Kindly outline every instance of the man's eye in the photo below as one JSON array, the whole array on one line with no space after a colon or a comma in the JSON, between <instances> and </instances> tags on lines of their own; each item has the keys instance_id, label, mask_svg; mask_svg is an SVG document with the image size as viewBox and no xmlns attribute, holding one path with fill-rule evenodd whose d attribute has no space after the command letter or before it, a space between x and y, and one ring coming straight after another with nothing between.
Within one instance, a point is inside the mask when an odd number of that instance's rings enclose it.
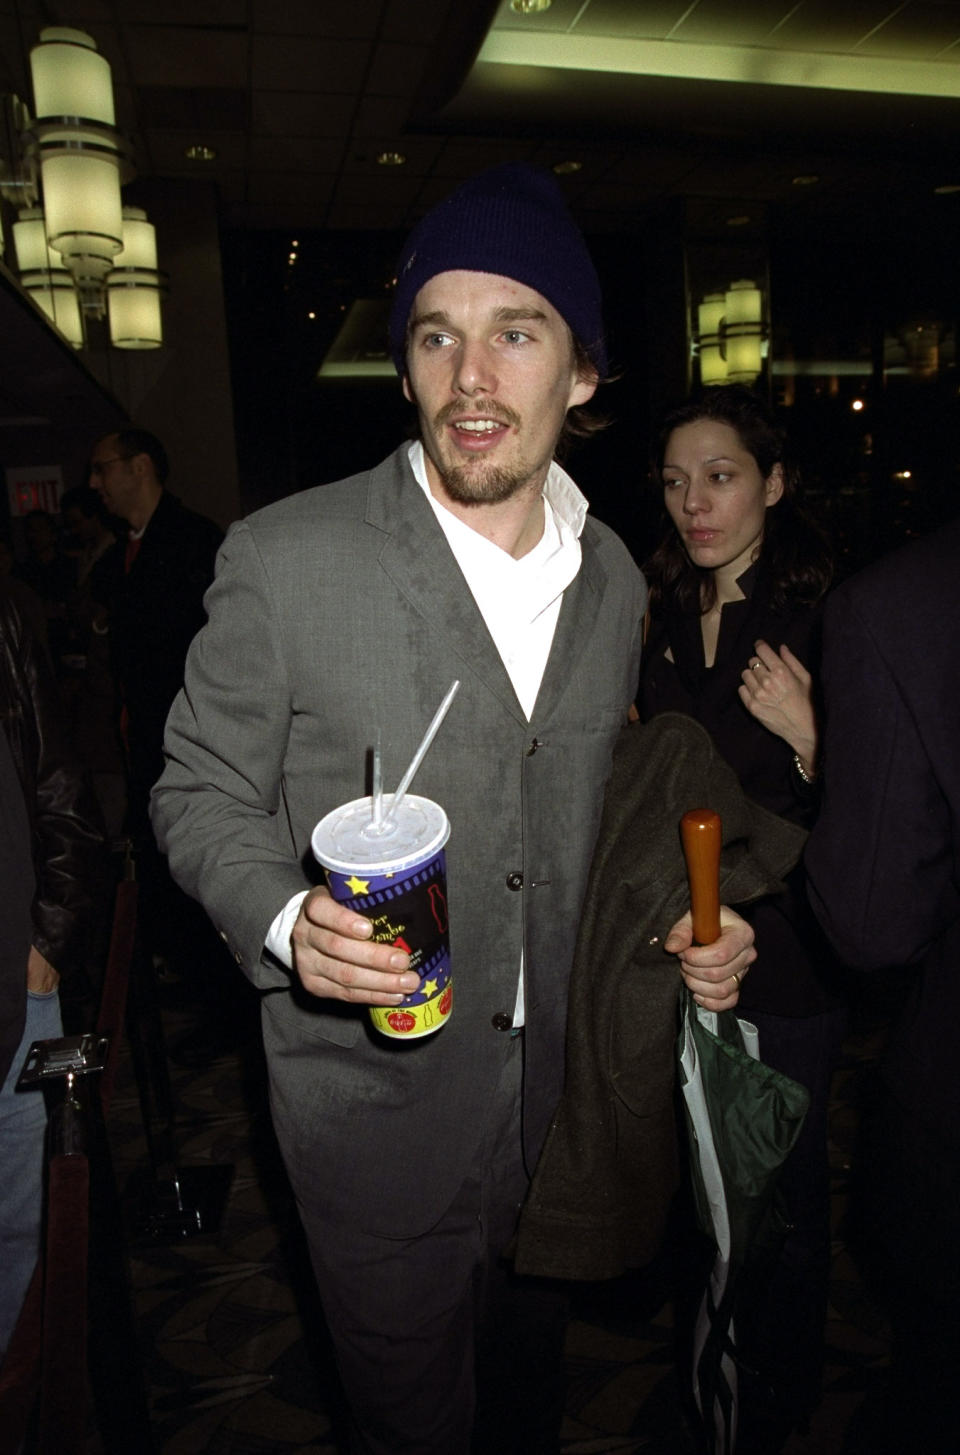
<instances>
[{"instance_id":1,"label":"man's eye","mask_svg":"<svg viewBox=\"0 0 960 1455\"><path fill-rule=\"evenodd\" d=\"M438 332L425 335L422 340L423 346L432 349L439 348L450 342L450 336L444 333Z\"/></svg>"},{"instance_id":2,"label":"man's eye","mask_svg":"<svg viewBox=\"0 0 960 1455\"><path fill-rule=\"evenodd\" d=\"M529 336L522 330L518 329L510 329L503 332L503 337L506 342L512 344L521 343L527 340Z\"/></svg>"}]
</instances>

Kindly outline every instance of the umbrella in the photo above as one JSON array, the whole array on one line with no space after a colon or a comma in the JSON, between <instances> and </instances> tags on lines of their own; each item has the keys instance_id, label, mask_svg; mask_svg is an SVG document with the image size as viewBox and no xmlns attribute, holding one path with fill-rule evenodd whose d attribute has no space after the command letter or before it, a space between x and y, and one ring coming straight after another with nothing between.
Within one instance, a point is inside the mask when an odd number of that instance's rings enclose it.
<instances>
[{"instance_id":1,"label":"umbrella","mask_svg":"<svg viewBox=\"0 0 960 1455\"><path fill-rule=\"evenodd\" d=\"M715 1455L732 1455L736 1441L737 1385L734 1314L738 1274L771 1217L777 1175L800 1130L809 1100L806 1089L759 1061L757 1029L731 1011L707 1012L686 991L678 1047L681 1087L690 1145L692 1180L699 1222L717 1250L695 1323L693 1354L693 1393ZM720 816L710 810L693 810L682 817L681 830L690 881L694 937L700 943L711 943L720 933L718 878L721 832Z\"/></svg>"}]
</instances>

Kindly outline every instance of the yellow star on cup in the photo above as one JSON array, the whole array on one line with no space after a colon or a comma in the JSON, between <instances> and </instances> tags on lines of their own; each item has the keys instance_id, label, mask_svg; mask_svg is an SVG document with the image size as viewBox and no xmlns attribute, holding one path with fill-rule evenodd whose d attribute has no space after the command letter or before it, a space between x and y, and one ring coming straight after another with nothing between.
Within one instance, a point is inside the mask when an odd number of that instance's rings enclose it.
<instances>
[{"instance_id":1,"label":"yellow star on cup","mask_svg":"<svg viewBox=\"0 0 960 1455\"><path fill-rule=\"evenodd\" d=\"M354 875L345 880L345 885L350 891L352 895L368 894L369 890L369 882L361 879Z\"/></svg>"}]
</instances>

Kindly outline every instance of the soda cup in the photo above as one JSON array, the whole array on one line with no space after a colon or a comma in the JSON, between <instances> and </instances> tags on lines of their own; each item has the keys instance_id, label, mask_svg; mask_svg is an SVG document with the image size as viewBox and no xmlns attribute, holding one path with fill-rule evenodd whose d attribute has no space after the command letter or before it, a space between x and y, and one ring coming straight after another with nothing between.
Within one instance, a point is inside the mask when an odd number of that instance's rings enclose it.
<instances>
[{"instance_id":1,"label":"soda cup","mask_svg":"<svg viewBox=\"0 0 960 1455\"><path fill-rule=\"evenodd\" d=\"M373 940L394 945L410 955L410 967L419 975L420 985L397 1006L369 1007L374 1027L389 1038L408 1040L433 1034L450 1018L452 999L444 846L451 831L445 810L434 801L407 793L393 821L390 817L391 795L384 795L381 828L374 826L371 797L354 800L331 811L317 825L311 837L312 852L324 871L331 896L373 921Z\"/></svg>"}]
</instances>

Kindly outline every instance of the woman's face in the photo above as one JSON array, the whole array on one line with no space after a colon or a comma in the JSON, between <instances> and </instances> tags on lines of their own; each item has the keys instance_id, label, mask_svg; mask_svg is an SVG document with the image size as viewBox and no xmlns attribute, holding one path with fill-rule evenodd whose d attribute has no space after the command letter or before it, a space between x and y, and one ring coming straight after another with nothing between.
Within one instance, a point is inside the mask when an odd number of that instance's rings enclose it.
<instances>
[{"instance_id":1,"label":"woman's face","mask_svg":"<svg viewBox=\"0 0 960 1455\"><path fill-rule=\"evenodd\" d=\"M783 489L782 467L776 463L768 479L764 479L754 457L746 450L733 426L705 418L677 427L668 438L662 470L665 505L693 565L714 571L730 567L734 580L755 560L763 536L766 509L780 499Z\"/></svg>"}]
</instances>

